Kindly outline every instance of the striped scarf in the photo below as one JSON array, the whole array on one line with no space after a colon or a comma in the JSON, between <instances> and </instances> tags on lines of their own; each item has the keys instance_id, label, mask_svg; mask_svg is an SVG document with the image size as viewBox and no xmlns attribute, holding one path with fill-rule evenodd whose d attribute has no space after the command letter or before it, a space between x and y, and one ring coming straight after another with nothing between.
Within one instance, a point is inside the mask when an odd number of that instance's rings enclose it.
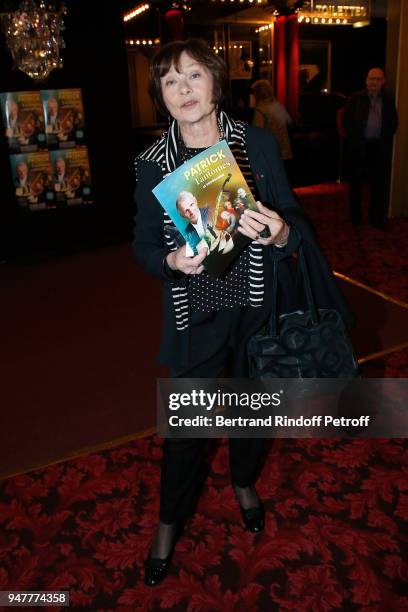
<instances>
[{"instance_id":1,"label":"striped scarf","mask_svg":"<svg viewBox=\"0 0 408 612\"><path fill-rule=\"evenodd\" d=\"M179 130L177 121L173 120L168 131L163 134L160 139L143 152L137 156L135 164L137 180L137 163L139 159L155 162L160 165L164 178L177 168L178 156L178 138ZM238 121L234 121L221 111L219 116L226 140L248 184L253 194L255 187L246 150L245 135L245 123ZM249 303L252 307L258 307L262 305L264 288L263 265L263 257L262 246L253 241L249 246L249 278L250 282ZM189 324L189 304L188 287L184 284L172 284L172 295L176 319L176 327L178 331L185 330ZM166 245L170 251L178 249L174 240L166 230L170 227L175 227L167 213L163 210L163 231Z\"/></svg>"}]
</instances>

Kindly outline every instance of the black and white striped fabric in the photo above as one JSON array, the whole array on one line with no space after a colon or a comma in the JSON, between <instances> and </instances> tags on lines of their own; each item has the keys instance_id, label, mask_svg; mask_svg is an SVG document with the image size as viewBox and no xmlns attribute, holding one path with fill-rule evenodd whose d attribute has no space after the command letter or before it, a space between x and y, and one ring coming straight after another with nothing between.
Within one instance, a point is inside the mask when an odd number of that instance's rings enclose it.
<instances>
[{"instance_id":1,"label":"black and white striped fabric","mask_svg":"<svg viewBox=\"0 0 408 612\"><path fill-rule=\"evenodd\" d=\"M227 303L222 304L226 307L249 304L253 307L262 306L264 289L263 262L262 246L256 242L252 242L239 258L244 265L246 258L249 271L245 270L248 279L249 291L243 286L234 302L229 291ZM139 159L159 163L163 173L163 178L176 169L178 161L178 138L179 130L177 121L173 120L167 132L157 141L136 158L135 165L137 179L137 168ZM245 123L232 121L222 110L219 117L227 141L252 193L255 193L255 187L246 150L245 135ZM172 293L176 319L177 330L182 331L188 327L191 294L187 285L173 285ZM165 211L163 211L164 231L165 242L169 250L177 250L177 244L166 229L175 225ZM209 307L214 311L214 306L219 307L220 303ZM220 292L216 291L219 297Z\"/></svg>"}]
</instances>

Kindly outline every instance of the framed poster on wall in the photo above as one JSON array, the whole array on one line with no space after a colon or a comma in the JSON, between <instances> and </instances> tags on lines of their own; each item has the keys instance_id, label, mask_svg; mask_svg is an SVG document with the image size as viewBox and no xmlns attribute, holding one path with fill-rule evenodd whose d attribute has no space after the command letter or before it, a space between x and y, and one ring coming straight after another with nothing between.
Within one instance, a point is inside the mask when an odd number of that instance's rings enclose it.
<instances>
[{"instance_id":1,"label":"framed poster on wall","mask_svg":"<svg viewBox=\"0 0 408 612\"><path fill-rule=\"evenodd\" d=\"M0 93L0 100L1 114L3 119L4 131L10 153L15 154L34 152L42 148L46 148L46 142L44 130L44 118L42 108L41 96L39 91L26 91L22 92L10 92Z\"/></svg>"},{"instance_id":2,"label":"framed poster on wall","mask_svg":"<svg viewBox=\"0 0 408 612\"><path fill-rule=\"evenodd\" d=\"M60 89L58 90L41 90L41 96L45 121L45 127L47 142L48 149L58 149L70 148L83 145L85 141L85 127L82 97L80 89Z\"/></svg>"},{"instance_id":3,"label":"framed poster on wall","mask_svg":"<svg viewBox=\"0 0 408 612\"><path fill-rule=\"evenodd\" d=\"M73 149L55 150L50 152L52 171L52 179L57 205L62 206L70 206L88 204L93 204L91 184L90 170L87 147L82 147Z\"/></svg>"},{"instance_id":4,"label":"framed poster on wall","mask_svg":"<svg viewBox=\"0 0 408 612\"><path fill-rule=\"evenodd\" d=\"M321 92L330 93L331 89L331 42L323 40L299 40L299 92Z\"/></svg>"},{"instance_id":5,"label":"framed poster on wall","mask_svg":"<svg viewBox=\"0 0 408 612\"><path fill-rule=\"evenodd\" d=\"M252 71L254 63L252 59L252 43L249 41L231 41L229 48L230 79L234 80L241 79L252 79Z\"/></svg>"},{"instance_id":6,"label":"framed poster on wall","mask_svg":"<svg viewBox=\"0 0 408 612\"><path fill-rule=\"evenodd\" d=\"M15 191L16 200L19 207L32 211L39 210L43 210L47 208L55 208L55 195L52 183L50 157L48 151L10 155L10 162Z\"/></svg>"}]
</instances>

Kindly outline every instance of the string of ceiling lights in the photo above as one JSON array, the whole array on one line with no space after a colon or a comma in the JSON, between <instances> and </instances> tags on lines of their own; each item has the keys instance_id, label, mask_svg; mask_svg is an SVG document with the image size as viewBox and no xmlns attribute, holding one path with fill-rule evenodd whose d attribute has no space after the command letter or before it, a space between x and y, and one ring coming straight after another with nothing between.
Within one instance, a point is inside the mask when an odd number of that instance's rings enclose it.
<instances>
[{"instance_id":1,"label":"string of ceiling lights","mask_svg":"<svg viewBox=\"0 0 408 612\"><path fill-rule=\"evenodd\" d=\"M218 1L218 2L226 4L230 3L243 4L245 3L250 4L254 4L261 5L268 4L268 0L210 0L214 3Z\"/></svg>"},{"instance_id":2,"label":"string of ceiling lights","mask_svg":"<svg viewBox=\"0 0 408 612\"><path fill-rule=\"evenodd\" d=\"M126 44L130 46L156 46L160 45L160 38L157 38L153 39L128 39L126 40Z\"/></svg>"},{"instance_id":3,"label":"string of ceiling lights","mask_svg":"<svg viewBox=\"0 0 408 612\"><path fill-rule=\"evenodd\" d=\"M295 12L299 23L318 25L352 25L355 27L361 27L369 24L369 7L368 3L356 5L350 5L338 4L336 0L332 0L332 4L318 4L312 1L304 6L300 6L296 2L297 8L293 7L291 12ZM211 0L212 3L241 5L258 6L269 5L269 0ZM138 5L123 15L123 20L127 22L142 15L152 7L149 3L143 3ZM191 11L191 7L186 0L183 2L173 2L172 5L177 5L177 8L186 11ZM267 24L256 29L257 33L262 32L272 27L272 24ZM272 15L273 22L280 15L281 11L275 10Z\"/></svg>"},{"instance_id":4,"label":"string of ceiling lights","mask_svg":"<svg viewBox=\"0 0 408 612\"><path fill-rule=\"evenodd\" d=\"M123 22L127 22L144 13L151 8L149 3L145 3L137 6L133 9L127 12L123 15Z\"/></svg>"}]
</instances>

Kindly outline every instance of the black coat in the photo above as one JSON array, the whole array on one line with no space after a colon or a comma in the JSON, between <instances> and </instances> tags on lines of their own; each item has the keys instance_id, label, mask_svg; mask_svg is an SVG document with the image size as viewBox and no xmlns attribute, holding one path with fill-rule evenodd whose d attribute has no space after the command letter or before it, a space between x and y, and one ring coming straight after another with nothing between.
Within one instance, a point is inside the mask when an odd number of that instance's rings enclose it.
<instances>
[{"instance_id":1,"label":"black coat","mask_svg":"<svg viewBox=\"0 0 408 612\"><path fill-rule=\"evenodd\" d=\"M365 155L365 130L367 123L369 114L370 100L367 90L363 90L352 95L345 107L343 119L343 125L345 132L345 150L346 166L350 171L358 169L364 161ZM382 92L382 123L378 149L380 158L378 163L388 167L390 162L392 151L393 137L398 125L397 113L393 99L384 92Z\"/></svg>"},{"instance_id":2,"label":"black coat","mask_svg":"<svg viewBox=\"0 0 408 612\"><path fill-rule=\"evenodd\" d=\"M317 242L315 234L306 216L296 200L288 184L275 138L267 131L251 126L246 126L246 140L247 152L255 183L262 202L274 209L296 230L290 232L289 241L286 247L279 249L273 246L263 247L264 259L264 274L269 276L273 259L280 260L279 271L281 293L280 312L287 312L304 305L303 300L294 304L293 279L291 269L294 261L292 255L297 249L301 238L311 277L312 288L318 308L334 308L339 311L347 326L351 325L353 318ZM171 292L172 283L186 283L189 276L181 275L177 278L171 278L166 271L163 262L168 250L165 245L163 233L163 210L151 191L162 179L162 171L157 163L141 159L138 168L138 181L135 194L137 209L133 244L135 257L145 270L163 281L164 315L164 330L158 358L159 362L177 368L188 365L188 328L181 332L176 330L175 315Z\"/></svg>"}]
</instances>

